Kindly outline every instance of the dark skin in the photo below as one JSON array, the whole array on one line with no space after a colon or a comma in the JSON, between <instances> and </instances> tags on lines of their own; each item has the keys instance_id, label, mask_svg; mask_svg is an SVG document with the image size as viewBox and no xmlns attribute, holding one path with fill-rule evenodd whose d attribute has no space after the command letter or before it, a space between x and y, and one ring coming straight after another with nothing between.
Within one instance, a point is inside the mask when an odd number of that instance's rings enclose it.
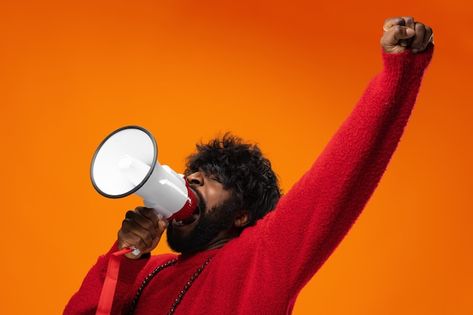
<instances>
[{"instance_id":1,"label":"dark skin","mask_svg":"<svg viewBox=\"0 0 473 315\"><path fill-rule=\"evenodd\" d=\"M432 28L418 21L415 21L413 17L409 16L402 17L395 17L389 18L384 21L383 28L384 32L381 38L380 43L386 53L399 53L404 51L407 49L411 49L413 53L419 53L425 50L431 41L433 44L433 32Z\"/></svg>"},{"instance_id":2,"label":"dark skin","mask_svg":"<svg viewBox=\"0 0 473 315\"><path fill-rule=\"evenodd\" d=\"M126 247L134 247L140 250L141 254L137 256L130 253L125 256L132 259L139 259L142 254L151 252L158 244L164 231L169 223L156 212L152 209L143 207L138 207L133 211L128 211L120 229L118 233L118 245L120 249ZM208 176L202 172L195 172L186 177L192 189L198 191L200 196L205 199L206 207L203 211L211 211L215 206L220 205L231 196L231 191L225 189L223 185L211 176ZM248 212L244 212L234 219L233 227L227 230L221 232L212 240L209 243L204 250L209 249L217 248L222 246L237 235L234 228L239 228L245 226L248 222ZM196 223L193 223L175 230L185 236L192 230Z\"/></svg>"},{"instance_id":3,"label":"dark skin","mask_svg":"<svg viewBox=\"0 0 473 315\"><path fill-rule=\"evenodd\" d=\"M138 207L133 211L128 211L120 229L118 233L118 245L120 249L127 247L133 247L140 250L140 254L136 256L130 253L125 256L131 259L139 259L143 254L151 252L158 244L169 222L151 208ZM429 43L433 43L433 32L431 27L415 20L410 16L388 18L384 21L383 28L384 32L380 40L380 44L386 53L400 53L409 48L414 53L420 53L428 47ZM187 179L192 189L196 190L206 203L206 208L202 210L207 212L229 199L231 191L225 189L223 185L214 178L199 171L188 175ZM207 245L203 250L213 249L223 246L230 240L238 235L235 231L247 225L249 217L247 212L242 211L240 215L236 216L231 227L227 230L223 230L213 239ZM196 222L177 228L175 233L189 234L195 226Z\"/></svg>"}]
</instances>

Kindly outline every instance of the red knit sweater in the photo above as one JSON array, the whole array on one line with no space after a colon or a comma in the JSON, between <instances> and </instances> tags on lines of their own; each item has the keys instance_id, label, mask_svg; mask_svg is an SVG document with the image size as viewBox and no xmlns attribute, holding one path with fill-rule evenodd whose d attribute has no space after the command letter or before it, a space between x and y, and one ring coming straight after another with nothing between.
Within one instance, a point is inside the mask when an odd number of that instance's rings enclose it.
<instances>
[{"instance_id":1,"label":"red knit sweater","mask_svg":"<svg viewBox=\"0 0 473 315\"><path fill-rule=\"evenodd\" d=\"M306 173L278 203L276 209L221 248L200 252L191 256L160 255L138 260L123 259L113 306L113 314L125 313L143 279L157 266L177 256L176 264L161 271L144 290L138 303L135 314L167 314L179 293L194 272L209 256L213 258L185 295L174 314L289 314L301 289L319 269L347 233L366 204L380 180L399 141L416 99L424 72L431 59L434 48L430 43L428 49L422 53L414 54L408 50L398 54L382 53L384 69L371 80L366 90L354 109L338 130L320 156ZM117 250L116 243L109 252L100 258L87 275L80 289L71 299L66 307L65 314L94 314L99 298L110 253Z\"/></svg>"}]
</instances>

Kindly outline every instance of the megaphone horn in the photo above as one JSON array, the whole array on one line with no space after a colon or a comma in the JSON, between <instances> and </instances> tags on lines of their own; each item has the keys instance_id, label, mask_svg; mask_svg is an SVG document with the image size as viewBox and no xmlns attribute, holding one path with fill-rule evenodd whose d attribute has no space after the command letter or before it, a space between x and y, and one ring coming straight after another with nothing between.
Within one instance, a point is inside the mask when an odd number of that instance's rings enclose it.
<instances>
[{"instance_id":1,"label":"megaphone horn","mask_svg":"<svg viewBox=\"0 0 473 315\"><path fill-rule=\"evenodd\" d=\"M134 193L142 197L145 207L153 208L165 218L170 219L183 220L192 216L198 205L198 198L182 175L178 174L167 165L161 165L157 159L158 151L156 141L150 132L141 126L127 126L115 130L102 141L95 153L92 160L90 174L93 186L102 195L109 198L121 198Z\"/></svg>"}]
</instances>

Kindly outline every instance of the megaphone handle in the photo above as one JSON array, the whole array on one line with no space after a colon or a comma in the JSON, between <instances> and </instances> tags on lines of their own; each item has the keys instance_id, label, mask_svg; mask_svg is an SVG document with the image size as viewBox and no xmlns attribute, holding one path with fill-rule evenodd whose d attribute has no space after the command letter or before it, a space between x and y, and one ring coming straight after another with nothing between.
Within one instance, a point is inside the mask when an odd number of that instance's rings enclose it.
<instances>
[{"instance_id":1,"label":"megaphone handle","mask_svg":"<svg viewBox=\"0 0 473 315\"><path fill-rule=\"evenodd\" d=\"M140 254L139 250L135 248L125 248L111 254L108 264L105 278L104 282L100 296L98 306L96 311L96 315L110 315L119 273L121 259L123 255L131 252L136 256Z\"/></svg>"}]
</instances>

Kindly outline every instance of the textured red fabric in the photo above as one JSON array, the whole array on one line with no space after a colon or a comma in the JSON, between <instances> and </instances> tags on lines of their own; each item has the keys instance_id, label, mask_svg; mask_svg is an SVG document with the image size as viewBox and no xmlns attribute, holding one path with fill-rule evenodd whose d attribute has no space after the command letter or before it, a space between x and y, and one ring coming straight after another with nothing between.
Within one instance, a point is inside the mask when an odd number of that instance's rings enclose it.
<instances>
[{"instance_id":1,"label":"textured red fabric","mask_svg":"<svg viewBox=\"0 0 473 315\"><path fill-rule=\"evenodd\" d=\"M108 261L108 265L107 269L106 274L99 299L96 315L110 315L119 274L120 265L124 255L134 250L130 248L126 248L121 250L113 252L110 256Z\"/></svg>"},{"instance_id":2,"label":"textured red fabric","mask_svg":"<svg viewBox=\"0 0 473 315\"><path fill-rule=\"evenodd\" d=\"M213 259L188 291L177 308L176 314L289 314L300 291L326 260L347 233L359 215L378 184L400 139L415 102L424 72L432 57L434 48L431 43L426 51L415 55L408 50L398 54L388 54L382 51L384 69L372 79L358 103L312 166L286 195L282 197L276 208L253 226L244 230L242 234L219 249L204 251L188 257L180 255L176 264L161 271L150 283L141 296L135 314L167 314L175 298L196 269L211 255ZM154 256L136 261L124 259L120 272L112 313L120 314L125 312L144 277L158 265L176 256L171 254ZM110 253L117 249L115 244L107 254L99 258L84 280L80 289L71 299L66 307L65 314L93 314L96 308Z\"/></svg>"}]
</instances>

